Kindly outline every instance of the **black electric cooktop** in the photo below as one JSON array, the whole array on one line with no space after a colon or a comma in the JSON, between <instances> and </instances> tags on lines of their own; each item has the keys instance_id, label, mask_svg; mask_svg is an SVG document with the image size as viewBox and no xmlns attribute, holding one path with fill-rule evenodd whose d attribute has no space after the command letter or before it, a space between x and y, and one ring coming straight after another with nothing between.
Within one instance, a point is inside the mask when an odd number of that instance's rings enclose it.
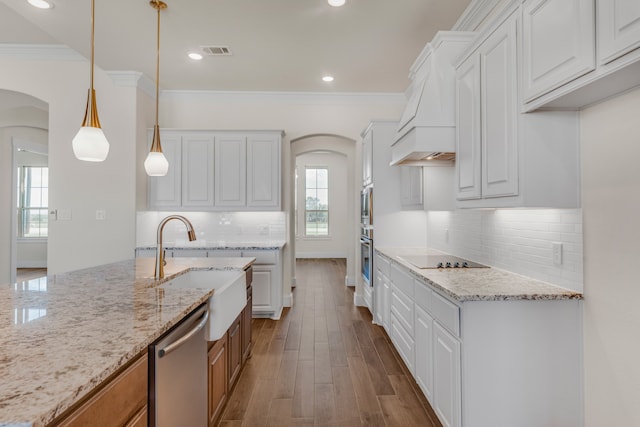
<instances>
[{"instance_id":1,"label":"black electric cooktop","mask_svg":"<svg viewBox=\"0 0 640 427\"><path fill-rule=\"evenodd\" d=\"M407 256L397 257L413 265L418 268L425 269L448 268L488 268L490 267L455 256L449 255L418 255L416 256Z\"/></svg>"}]
</instances>

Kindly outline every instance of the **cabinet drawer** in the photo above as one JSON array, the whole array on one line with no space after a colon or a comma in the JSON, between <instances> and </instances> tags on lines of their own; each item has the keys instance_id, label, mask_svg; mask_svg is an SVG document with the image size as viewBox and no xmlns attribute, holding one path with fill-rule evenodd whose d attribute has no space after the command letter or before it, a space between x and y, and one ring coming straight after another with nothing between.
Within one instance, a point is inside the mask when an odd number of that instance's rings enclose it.
<instances>
[{"instance_id":1,"label":"cabinet drawer","mask_svg":"<svg viewBox=\"0 0 640 427\"><path fill-rule=\"evenodd\" d=\"M428 312L432 312L432 305L433 293L428 285L416 279L414 290L415 291L414 298L415 303L421 307L424 310Z\"/></svg>"},{"instance_id":2,"label":"cabinet drawer","mask_svg":"<svg viewBox=\"0 0 640 427\"><path fill-rule=\"evenodd\" d=\"M432 310L430 310L434 317L438 321L453 334L458 337L460 336L460 326L459 324L460 320L459 307L450 302L436 292L432 292L433 297L432 300Z\"/></svg>"},{"instance_id":3,"label":"cabinet drawer","mask_svg":"<svg viewBox=\"0 0 640 427\"><path fill-rule=\"evenodd\" d=\"M398 319L404 326L407 331L412 335L414 331L414 318L413 301L396 287L392 284L391 291L391 312L395 314Z\"/></svg>"},{"instance_id":4,"label":"cabinet drawer","mask_svg":"<svg viewBox=\"0 0 640 427\"><path fill-rule=\"evenodd\" d=\"M68 427L95 425L96 420L101 420L101 425L108 426L122 426L135 419L139 416L141 410L147 405L147 382L148 358L146 353L123 372L109 382L92 397L78 408L67 418L58 425Z\"/></svg>"},{"instance_id":5,"label":"cabinet drawer","mask_svg":"<svg viewBox=\"0 0 640 427\"><path fill-rule=\"evenodd\" d=\"M391 339L402 358L406 364L410 372L414 375L414 368L415 356L414 352L415 344L414 340L410 334L406 331L394 313L391 313L390 319Z\"/></svg>"},{"instance_id":6,"label":"cabinet drawer","mask_svg":"<svg viewBox=\"0 0 640 427\"><path fill-rule=\"evenodd\" d=\"M389 277L390 271L390 261L386 258L380 255L376 255L375 263L375 267L383 274L387 277Z\"/></svg>"},{"instance_id":7,"label":"cabinet drawer","mask_svg":"<svg viewBox=\"0 0 640 427\"><path fill-rule=\"evenodd\" d=\"M277 251L267 250L262 251L258 250L259 251L243 251L242 254L243 257L251 257L256 258L254 265L272 265L277 264Z\"/></svg>"},{"instance_id":8,"label":"cabinet drawer","mask_svg":"<svg viewBox=\"0 0 640 427\"><path fill-rule=\"evenodd\" d=\"M392 263L390 270L390 278L391 282L399 288L403 292L409 297L413 297L414 291L414 278L405 270L399 267Z\"/></svg>"}]
</instances>

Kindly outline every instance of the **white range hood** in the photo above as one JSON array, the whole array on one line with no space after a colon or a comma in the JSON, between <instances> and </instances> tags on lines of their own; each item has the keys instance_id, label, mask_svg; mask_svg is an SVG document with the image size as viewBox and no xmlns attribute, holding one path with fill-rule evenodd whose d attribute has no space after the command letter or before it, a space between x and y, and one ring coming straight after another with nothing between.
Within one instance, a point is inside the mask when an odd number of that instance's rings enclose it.
<instances>
[{"instance_id":1,"label":"white range hood","mask_svg":"<svg viewBox=\"0 0 640 427\"><path fill-rule=\"evenodd\" d=\"M431 42L427 44L411 68L410 76L412 83L408 90L409 96L406 108L402 116L392 148L391 165L413 165L422 166L426 164L437 163L451 164L455 158L455 71L453 64L475 36L474 32L439 31Z\"/></svg>"}]
</instances>

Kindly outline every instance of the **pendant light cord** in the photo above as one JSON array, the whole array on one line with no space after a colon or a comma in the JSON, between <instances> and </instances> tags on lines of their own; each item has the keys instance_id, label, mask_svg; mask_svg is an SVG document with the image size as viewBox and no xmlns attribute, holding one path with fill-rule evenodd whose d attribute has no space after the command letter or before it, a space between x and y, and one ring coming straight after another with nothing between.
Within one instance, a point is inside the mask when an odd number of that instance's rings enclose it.
<instances>
[{"instance_id":1,"label":"pendant light cord","mask_svg":"<svg viewBox=\"0 0 640 427\"><path fill-rule=\"evenodd\" d=\"M92 0L91 5L91 59L90 82L90 90L94 90L94 55L95 46L94 38L95 40L94 34L95 30L94 29L95 23L94 25L95 5L95 0Z\"/></svg>"},{"instance_id":2,"label":"pendant light cord","mask_svg":"<svg viewBox=\"0 0 640 427\"><path fill-rule=\"evenodd\" d=\"M158 1L156 0L157 16L157 50L156 73L156 108L155 123L158 127L159 119L158 121L159 99L159 73L160 51L160 13L161 9L158 4Z\"/></svg>"}]
</instances>

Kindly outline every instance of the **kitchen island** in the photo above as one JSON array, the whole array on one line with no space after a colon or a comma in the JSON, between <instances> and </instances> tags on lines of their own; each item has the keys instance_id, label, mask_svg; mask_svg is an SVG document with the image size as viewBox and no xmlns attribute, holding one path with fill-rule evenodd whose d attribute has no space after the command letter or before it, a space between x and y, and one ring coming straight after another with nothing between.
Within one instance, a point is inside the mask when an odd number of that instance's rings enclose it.
<instances>
[{"instance_id":1,"label":"kitchen island","mask_svg":"<svg viewBox=\"0 0 640 427\"><path fill-rule=\"evenodd\" d=\"M148 346L210 297L214 291L205 289L161 287L159 286L191 270L244 270L254 262L254 258L188 258L168 259L165 268L165 278L158 280L153 279L154 259L140 258L17 283L0 286L0 426L44 426L85 398L96 388L137 357L146 352Z\"/></svg>"},{"instance_id":2,"label":"kitchen island","mask_svg":"<svg viewBox=\"0 0 640 427\"><path fill-rule=\"evenodd\" d=\"M451 427L530 427L549 426L582 427L582 294L577 292L495 268L418 268L408 260L426 255L449 255L428 249L396 248L375 248L374 320L387 330L392 342L442 423Z\"/></svg>"}]
</instances>

